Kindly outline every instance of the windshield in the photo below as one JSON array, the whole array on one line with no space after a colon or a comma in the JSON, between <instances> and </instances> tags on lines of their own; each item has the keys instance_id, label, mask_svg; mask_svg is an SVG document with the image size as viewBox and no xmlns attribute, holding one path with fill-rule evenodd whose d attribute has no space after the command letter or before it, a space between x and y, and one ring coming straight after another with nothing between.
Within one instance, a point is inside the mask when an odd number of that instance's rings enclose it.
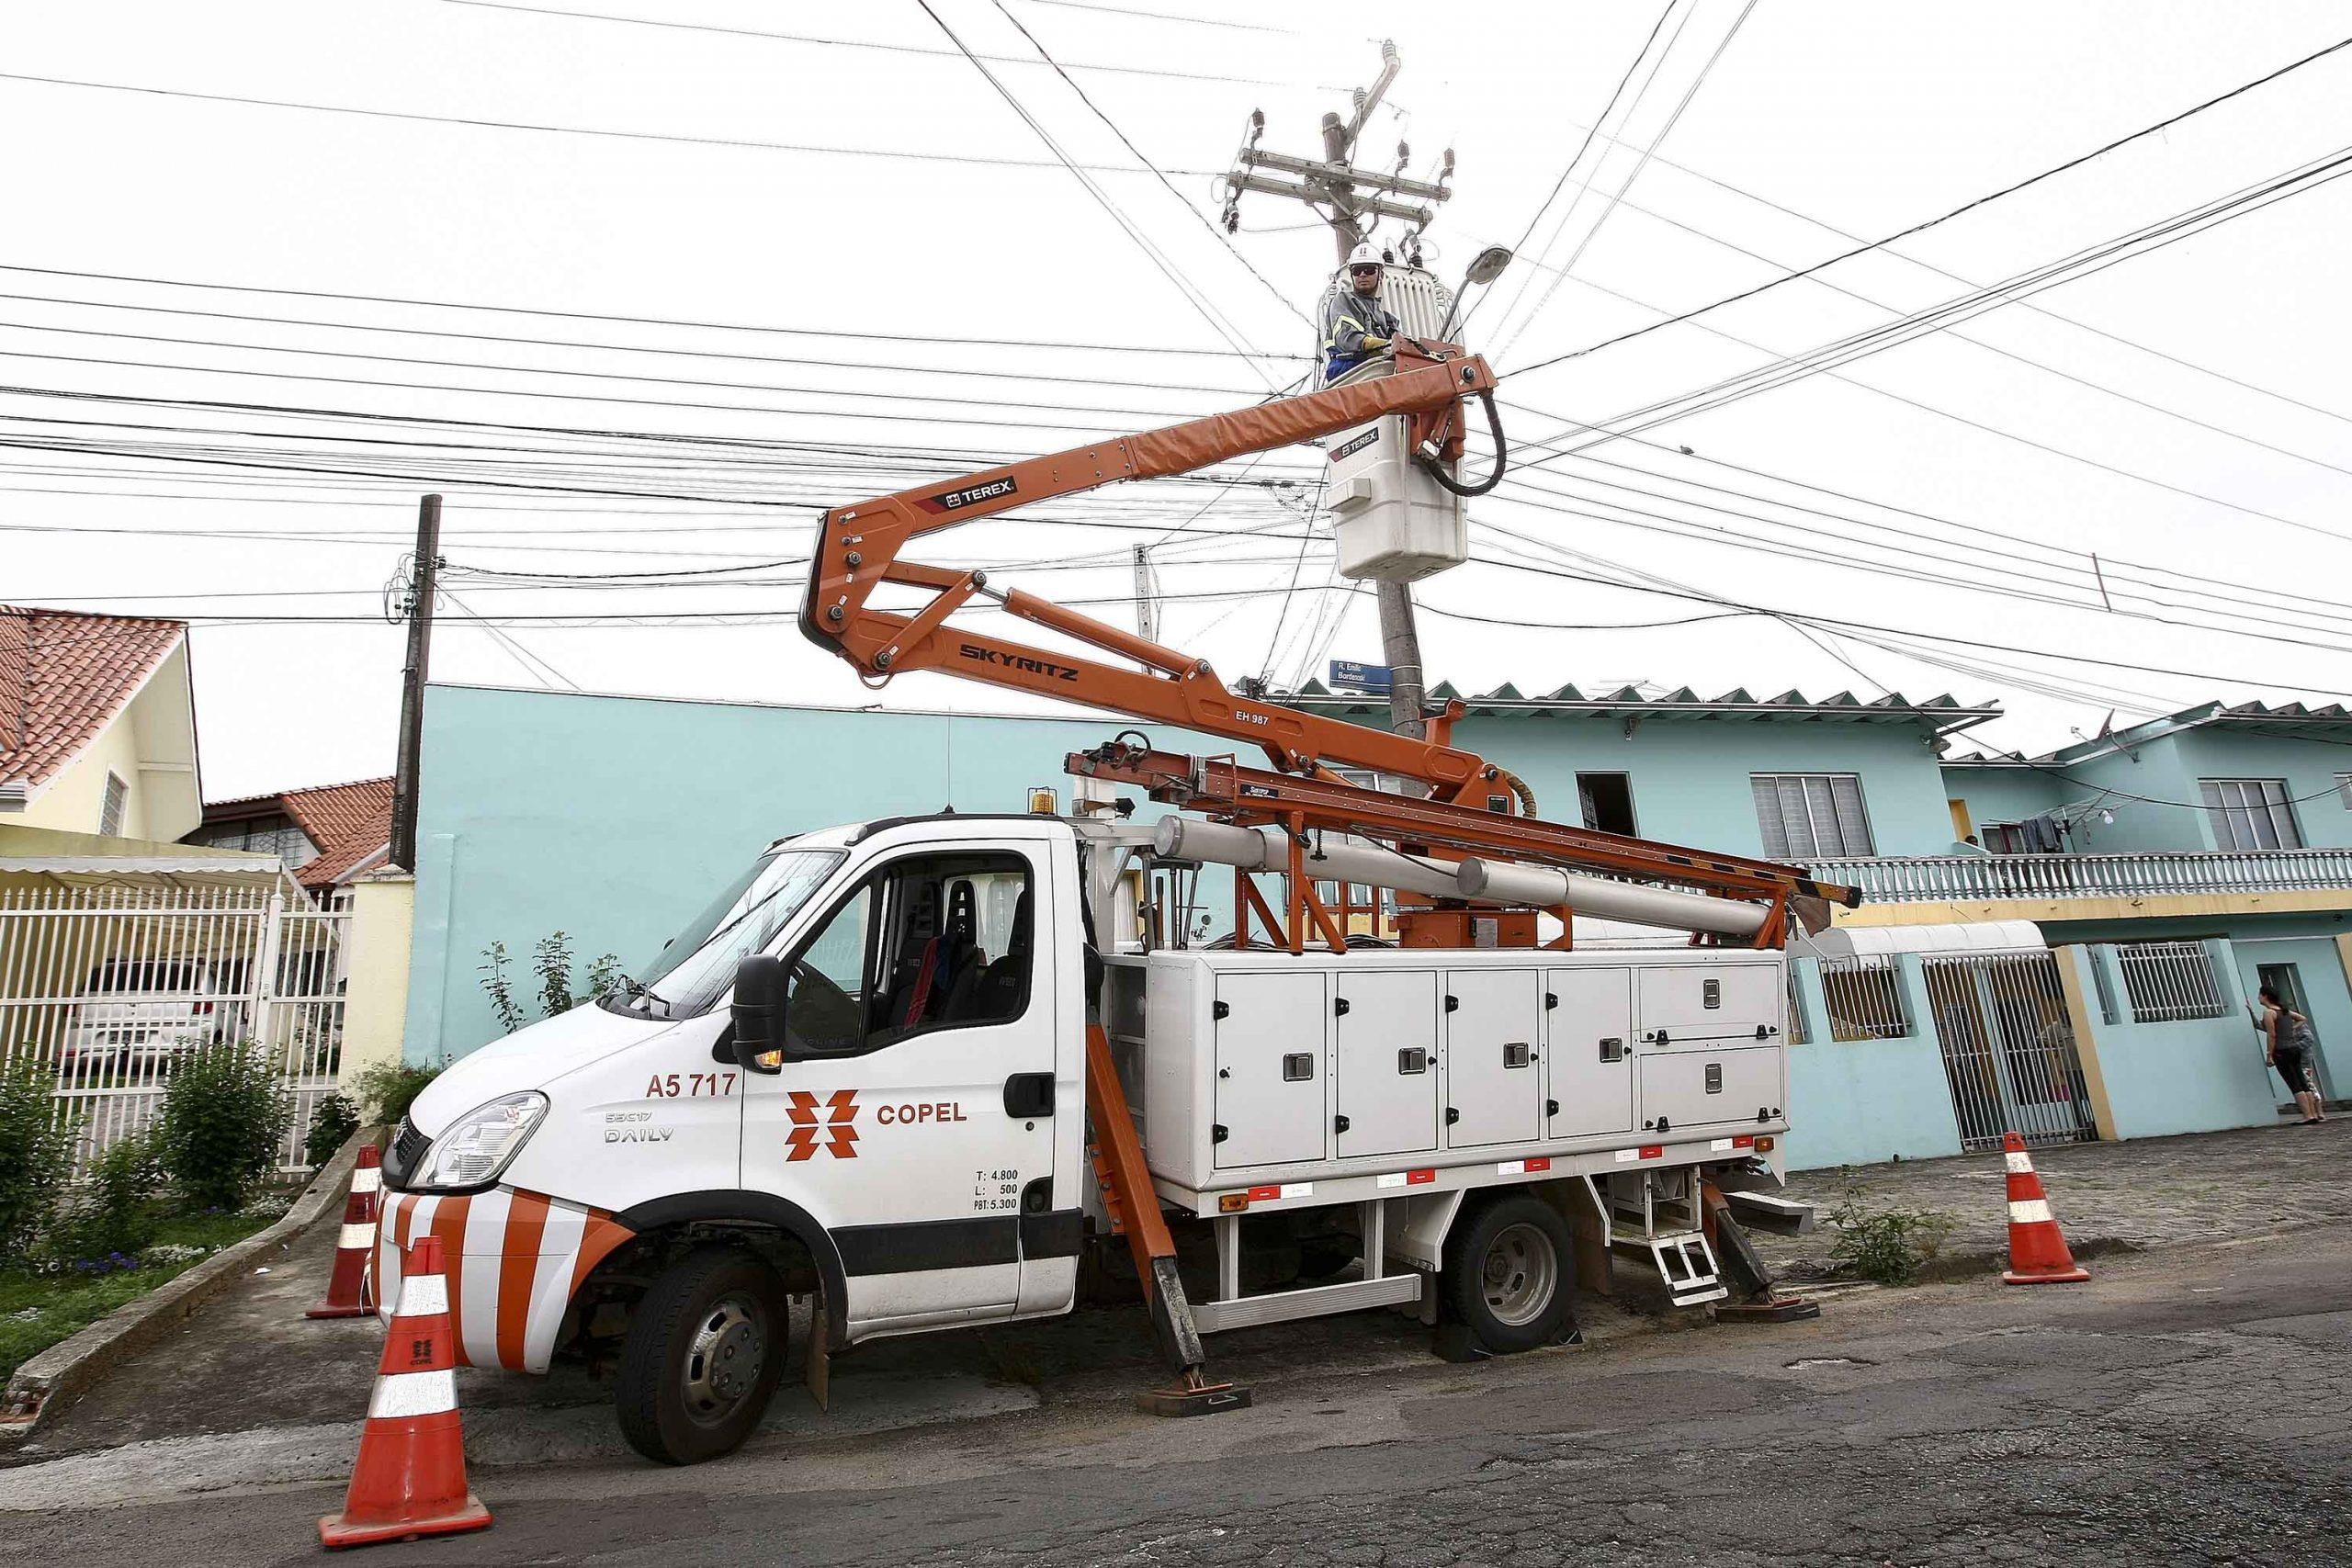
<instances>
[{"instance_id":1,"label":"windshield","mask_svg":"<svg viewBox=\"0 0 2352 1568\"><path fill-rule=\"evenodd\" d=\"M792 850L786 847L764 853L666 944L628 987L603 1000L611 1010L662 1019L698 1016L730 990L739 959L763 950L839 863L845 852L838 850Z\"/></svg>"}]
</instances>

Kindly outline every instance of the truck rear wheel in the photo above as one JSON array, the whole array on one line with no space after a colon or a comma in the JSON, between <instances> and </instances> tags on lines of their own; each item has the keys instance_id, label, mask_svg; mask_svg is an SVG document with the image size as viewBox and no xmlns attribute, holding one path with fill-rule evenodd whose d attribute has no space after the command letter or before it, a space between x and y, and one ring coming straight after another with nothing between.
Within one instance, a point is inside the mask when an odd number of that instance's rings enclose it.
<instances>
[{"instance_id":1,"label":"truck rear wheel","mask_svg":"<svg viewBox=\"0 0 2352 1568\"><path fill-rule=\"evenodd\" d=\"M1568 1317L1573 1303L1566 1280L1573 1246L1566 1222L1553 1208L1527 1193L1513 1193L1483 1205L1459 1219L1446 1245L1444 1278L1447 1304L1484 1348L1501 1353L1528 1350L1551 1342Z\"/></svg>"},{"instance_id":2,"label":"truck rear wheel","mask_svg":"<svg viewBox=\"0 0 2352 1568\"><path fill-rule=\"evenodd\" d=\"M638 1304L625 1344L617 1375L616 1413L622 1435L638 1452L658 1462L677 1465L697 1463L727 1454L744 1442L763 1414L783 1372L790 1333L785 1281L765 1260L734 1247L707 1246L689 1252L657 1278Z\"/></svg>"}]
</instances>

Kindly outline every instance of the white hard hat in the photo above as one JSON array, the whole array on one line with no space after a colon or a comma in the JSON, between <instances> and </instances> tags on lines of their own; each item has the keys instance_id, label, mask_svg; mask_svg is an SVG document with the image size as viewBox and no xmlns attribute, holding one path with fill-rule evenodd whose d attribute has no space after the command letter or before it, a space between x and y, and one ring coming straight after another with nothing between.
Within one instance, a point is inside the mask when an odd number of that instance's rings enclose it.
<instances>
[{"instance_id":1,"label":"white hard hat","mask_svg":"<svg viewBox=\"0 0 2352 1568\"><path fill-rule=\"evenodd\" d=\"M1360 242L1353 249L1348 259L1347 267L1350 271L1359 266L1382 265L1382 259L1368 242Z\"/></svg>"}]
</instances>

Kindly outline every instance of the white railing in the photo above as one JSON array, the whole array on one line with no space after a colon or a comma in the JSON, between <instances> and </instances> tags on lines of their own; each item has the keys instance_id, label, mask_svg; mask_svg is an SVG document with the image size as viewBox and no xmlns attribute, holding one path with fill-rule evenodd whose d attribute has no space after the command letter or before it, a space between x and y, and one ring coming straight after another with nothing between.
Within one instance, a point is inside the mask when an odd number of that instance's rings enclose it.
<instances>
[{"instance_id":1,"label":"white railing","mask_svg":"<svg viewBox=\"0 0 2352 1568\"><path fill-rule=\"evenodd\" d=\"M318 908L278 888L78 887L0 891L0 1064L29 1060L51 1081L59 1116L76 1130L76 1174L113 1141L145 1128L160 1106L176 1062L191 1051L222 1040L254 1040L279 1063L296 1112L278 1159L282 1171L300 1171L312 1108L336 1087L344 1023L349 894Z\"/></svg>"},{"instance_id":2,"label":"white railing","mask_svg":"<svg viewBox=\"0 0 2352 1568\"><path fill-rule=\"evenodd\" d=\"M1859 887L1869 902L2075 898L2249 893L2291 890L2352 890L2352 849L2312 849L2300 851L1886 857L1823 860L1811 863L1811 874L1821 881Z\"/></svg>"}]
</instances>

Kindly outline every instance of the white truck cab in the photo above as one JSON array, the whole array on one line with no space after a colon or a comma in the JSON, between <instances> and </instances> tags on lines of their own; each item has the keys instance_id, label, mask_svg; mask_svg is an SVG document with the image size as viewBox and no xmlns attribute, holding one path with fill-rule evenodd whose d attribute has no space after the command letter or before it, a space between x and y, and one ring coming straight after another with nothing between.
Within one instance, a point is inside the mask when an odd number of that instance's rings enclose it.
<instances>
[{"instance_id":1,"label":"white truck cab","mask_svg":"<svg viewBox=\"0 0 2352 1568\"><path fill-rule=\"evenodd\" d=\"M1458 1319L1489 1349L1527 1348L1568 1327L1569 1217L1583 1214L1613 1246L1651 1255L1681 1302L1722 1297L1698 1213L1702 1169L1730 1185L1777 1181L1785 1102L1781 954L1754 950L1280 952L1144 951L1119 873L1151 853L1148 831L1047 815L940 815L823 830L775 842L622 991L485 1046L453 1064L417 1099L386 1157L377 1299L395 1303L403 1249L427 1233L442 1237L461 1357L470 1365L543 1372L559 1349L618 1340L618 1416L634 1447L667 1463L715 1458L749 1436L785 1369L790 1296L813 1296L822 1354L878 1337L1066 1312L1076 1303L1080 1249L1112 1232L1089 1147L1089 1030L1100 1029L1117 1076L1109 1102L1134 1119L1159 1203L1213 1240L1216 1283L1190 1312L1199 1332L1380 1304ZM1242 1220L1305 1247L1302 1288L1250 1294Z\"/></svg>"}]
</instances>

